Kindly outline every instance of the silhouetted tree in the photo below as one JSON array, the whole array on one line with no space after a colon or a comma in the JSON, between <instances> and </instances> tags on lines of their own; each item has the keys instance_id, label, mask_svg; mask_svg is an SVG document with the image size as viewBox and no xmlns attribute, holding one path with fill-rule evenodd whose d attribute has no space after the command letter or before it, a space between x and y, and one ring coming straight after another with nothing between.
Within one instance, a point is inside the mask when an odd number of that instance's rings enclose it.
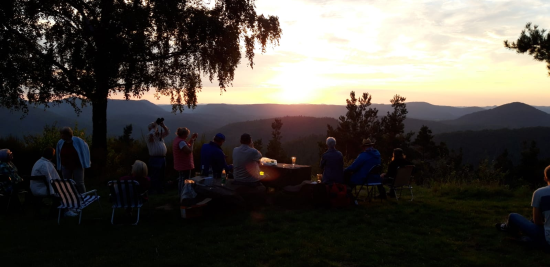
<instances>
[{"instance_id":1,"label":"silhouetted tree","mask_svg":"<svg viewBox=\"0 0 550 267\"><path fill-rule=\"evenodd\" d=\"M128 144L132 142L133 142L134 139L132 138L131 137L133 129L133 128L132 124L128 124L130 125L126 125L123 129L123 135L119 137L119 140L123 142L124 143Z\"/></svg>"},{"instance_id":2,"label":"silhouetted tree","mask_svg":"<svg viewBox=\"0 0 550 267\"><path fill-rule=\"evenodd\" d=\"M510 42L506 40L504 41L504 45L506 48L514 50L518 53L522 54L527 52L531 56L538 61L545 61L547 64L548 73L550 74L550 33L545 29L541 29L536 25L533 26L529 21L522 32L516 42Z\"/></svg>"},{"instance_id":3,"label":"silhouetted tree","mask_svg":"<svg viewBox=\"0 0 550 267\"><path fill-rule=\"evenodd\" d=\"M10 0L0 2L0 93L0 105L15 110L29 111L28 104L48 104L70 103L79 113L78 98L83 99L82 106L91 103L93 108L92 157L93 166L104 167L107 141L107 98L120 92L127 100L133 97L139 98L153 88L157 97L169 96L174 110L182 111L184 106L195 107L197 103L197 93L202 87L202 77L206 76L210 81L217 80L221 93L233 81L235 70L241 61L242 51L252 68L255 49L259 46L263 53L269 43L277 46L281 34L278 17L256 15L254 1L242 0L215 0L212 8L206 1L160 0L126 1L102 0Z\"/></svg>"},{"instance_id":4,"label":"silhouetted tree","mask_svg":"<svg viewBox=\"0 0 550 267\"><path fill-rule=\"evenodd\" d=\"M335 130L331 125L327 125L327 137L330 136L336 138L340 150L346 159L355 158L360 151L360 146L362 139L367 138L377 139L379 135L380 123L378 119L378 109L369 107L371 106L372 95L364 92L361 97L356 98L354 91L350 91L350 99L346 99L346 107L347 111L345 116L340 116L338 120L339 120ZM324 143L319 143L320 151L324 148Z\"/></svg>"},{"instance_id":5,"label":"silhouetted tree","mask_svg":"<svg viewBox=\"0 0 550 267\"><path fill-rule=\"evenodd\" d=\"M387 115L382 118L380 123L382 135L382 142L379 142L378 147L382 154L382 158L391 158L393 149L399 147L405 150L408 150L408 146L414 133L404 133L406 114L408 113L405 102L406 98L396 94L390 101L391 105L394 109L391 113L387 111Z\"/></svg>"},{"instance_id":6,"label":"silhouetted tree","mask_svg":"<svg viewBox=\"0 0 550 267\"><path fill-rule=\"evenodd\" d=\"M281 130L283 124L281 119L275 119L275 120L272 124L272 138L269 142L267 148L266 157L270 158L275 159L280 162L287 160L286 154L283 149L282 146L281 140L282 138L280 129Z\"/></svg>"},{"instance_id":7,"label":"silhouetted tree","mask_svg":"<svg viewBox=\"0 0 550 267\"><path fill-rule=\"evenodd\" d=\"M423 125L417 135L413 143L416 147L419 152L422 159L431 158L435 157L437 153L437 146L436 146L434 141L433 140L434 136L432 135L432 131L430 130L428 126Z\"/></svg>"},{"instance_id":8,"label":"silhouetted tree","mask_svg":"<svg viewBox=\"0 0 550 267\"><path fill-rule=\"evenodd\" d=\"M542 170L540 170L538 157L540 150L537 146L536 141L531 141L529 146L527 142L523 142L523 149L521 155L520 163L517 168L518 176L523 178L523 180L527 181L531 186L535 187L543 183L543 178Z\"/></svg>"},{"instance_id":9,"label":"silhouetted tree","mask_svg":"<svg viewBox=\"0 0 550 267\"><path fill-rule=\"evenodd\" d=\"M262 152L263 148L262 139L258 139L254 141L253 140L254 148L255 148L259 151Z\"/></svg>"}]
</instances>

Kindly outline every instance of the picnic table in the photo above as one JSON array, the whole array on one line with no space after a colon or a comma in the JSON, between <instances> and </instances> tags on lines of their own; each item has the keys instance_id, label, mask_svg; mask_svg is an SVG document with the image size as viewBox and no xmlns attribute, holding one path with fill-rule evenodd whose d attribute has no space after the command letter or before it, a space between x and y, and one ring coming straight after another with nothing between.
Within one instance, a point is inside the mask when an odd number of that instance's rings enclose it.
<instances>
[{"instance_id":1,"label":"picnic table","mask_svg":"<svg viewBox=\"0 0 550 267\"><path fill-rule=\"evenodd\" d=\"M262 180L262 183L266 186L276 188L280 188L291 185L298 185L303 181L311 179L311 166L307 165L295 165L293 168L292 164L287 164L279 163L275 166L265 165L260 165L260 170L269 176L269 179Z\"/></svg>"}]
</instances>

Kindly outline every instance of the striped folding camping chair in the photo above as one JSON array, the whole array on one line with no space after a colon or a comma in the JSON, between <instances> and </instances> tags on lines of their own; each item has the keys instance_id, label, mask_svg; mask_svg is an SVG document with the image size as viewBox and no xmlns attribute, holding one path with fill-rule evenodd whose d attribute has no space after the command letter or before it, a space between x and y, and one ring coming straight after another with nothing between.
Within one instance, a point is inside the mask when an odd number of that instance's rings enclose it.
<instances>
[{"instance_id":1,"label":"striped folding camping chair","mask_svg":"<svg viewBox=\"0 0 550 267\"><path fill-rule=\"evenodd\" d=\"M99 201L100 196L97 195L97 190L92 190L82 194L79 193L76 188L75 183L72 179L67 180L63 179L52 179L51 183L55 193L61 202L61 205L57 208L59 209L58 220L58 225L60 222L60 217L62 209L71 209L76 210L79 214L79 225L81 222L82 210L97 200L101 208L101 204Z\"/></svg>"},{"instance_id":2,"label":"striped folding camping chair","mask_svg":"<svg viewBox=\"0 0 550 267\"><path fill-rule=\"evenodd\" d=\"M146 199L147 195L147 191L140 193L139 182L134 180L115 180L113 181L109 181L108 184L110 191L110 200L112 204L112 214L111 223L113 224L115 209L118 208L122 208L127 209L136 208L138 209L137 218L136 222L132 225L137 225L139 221L140 215L140 210L144 203Z\"/></svg>"}]
</instances>

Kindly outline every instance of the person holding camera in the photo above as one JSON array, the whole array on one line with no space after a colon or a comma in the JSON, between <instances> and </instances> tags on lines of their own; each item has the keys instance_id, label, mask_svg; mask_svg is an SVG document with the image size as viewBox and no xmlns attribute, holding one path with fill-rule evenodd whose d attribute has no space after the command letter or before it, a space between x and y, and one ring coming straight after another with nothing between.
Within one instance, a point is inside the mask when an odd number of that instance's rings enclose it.
<instances>
[{"instance_id":1,"label":"person holding camera","mask_svg":"<svg viewBox=\"0 0 550 267\"><path fill-rule=\"evenodd\" d=\"M166 165L166 158L167 148L164 142L164 138L169 135L169 130L164 123L164 118L158 118L155 122L150 123L148 126L149 134L148 132L147 144L150 157L149 162L149 167L151 182L151 193L164 193L164 189L163 184Z\"/></svg>"},{"instance_id":2,"label":"person holding camera","mask_svg":"<svg viewBox=\"0 0 550 267\"><path fill-rule=\"evenodd\" d=\"M177 128L176 135L177 135L173 142L173 147L174 169L179 173L178 182L178 192L181 197L182 190L185 184L185 180L191 178L191 173L194 168L193 149L193 145L198 135L197 133L192 134L191 138L188 141L187 139L190 133L190 129L183 127Z\"/></svg>"}]
</instances>

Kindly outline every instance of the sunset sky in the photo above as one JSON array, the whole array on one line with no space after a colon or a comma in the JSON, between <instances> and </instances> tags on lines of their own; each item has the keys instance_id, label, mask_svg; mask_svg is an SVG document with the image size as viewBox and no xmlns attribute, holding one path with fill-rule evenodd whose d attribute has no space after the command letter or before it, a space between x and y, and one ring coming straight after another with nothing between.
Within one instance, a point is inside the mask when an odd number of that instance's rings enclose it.
<instances>
[{"instance_id":1,"label":"sunset sky","mask_svg":"<svg viewBox=\"0 0 550 267\"><path fill-rule=\"evenodd\" d=\"M519 55L503 47L503 40L516 40L527 22L532 22L544 28L550 28L550 0L527 0L521 1L499 0L492 1L470 0L431 1L427 0L376 0L370 1L348 0L331 1L325 0L256 0L257 12L279 16L283 33L279 46L268 50L266 54L257 53L254 70L247 67L244 58L236 74L234 85L221 95L218 87L205 81L203 90L199 95L199 104L214 103L244 104L251 103L281 103L344 104L351 90L372 93L374 103L389 103L389 99L396 93L407 97L407 101L423 101L439 105L466 106L489 106L518 101L533 105L550 106L550 82L544 62L535 61L529 55ZM146 98L157 104L169 103L169 99L165 97L158 100L147 94Z\"/></svg>"}]
</instances>

